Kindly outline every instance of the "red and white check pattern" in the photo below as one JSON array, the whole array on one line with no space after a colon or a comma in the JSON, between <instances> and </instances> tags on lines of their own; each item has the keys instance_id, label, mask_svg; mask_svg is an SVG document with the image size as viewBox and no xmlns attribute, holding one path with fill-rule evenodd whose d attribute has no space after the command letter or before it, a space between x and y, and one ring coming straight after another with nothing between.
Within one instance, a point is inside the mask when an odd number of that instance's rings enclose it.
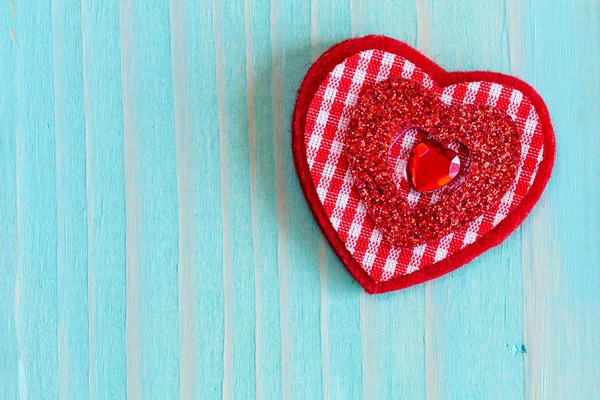
<instances>
[{"instance_id":1,"label":"red and white check pattern","mask_svg":"<svg viewBox=\"0 0 600 400\"><path fill-rule=\"evenodd\" d=\"M543 136L537 113L529 100L519 91L496 83L484 82L462 83L440 89L427 74L402 57L378 50L367 50L350 57L333 69L317 91L307 114L305 141L307 160L318 196L334 228L349 251L367 273L378 283L416 271L442 260L483 236L507 216L521 201L533 183L539 164L543 157ZM353 183L353 179L345 151L345 137L352 112L362 88L393 77L400 77L418 82L439 95L442 101L449 105L472 104L491 105L505 112L514 120L519 131L521 143L521 157L515 181L498 205L460 229L437 240L412 248L398 248L389 244L372 220Z\"/></svg>"}]
</instances>

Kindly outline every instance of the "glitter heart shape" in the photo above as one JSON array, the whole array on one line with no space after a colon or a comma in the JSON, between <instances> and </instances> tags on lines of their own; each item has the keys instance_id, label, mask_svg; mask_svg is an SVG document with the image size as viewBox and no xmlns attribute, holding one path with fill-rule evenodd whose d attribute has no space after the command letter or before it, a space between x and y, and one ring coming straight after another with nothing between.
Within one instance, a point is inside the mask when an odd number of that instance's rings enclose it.
<instances>
[{"instance_id":1,"label":"glitter heart shape","mask_svg":"<svg viewBox=\"0 0 600 400\"><path fill-rule=\"evenodd\" d=\"M354 183L367 210L377 227L391 244L401 248L415 247L431 241L439 239L464 226L495 206L514 180L520 156L520 148L517 127L508 115L492 107L471 104L450 106L443 103L435 92L416 82L400 78L390 78L365 88L355 104L345 138L347 155L354 179ZM395 189L393 178L389 173L387 158L391 146L398 132L416 126L428 133L436 141L457 141L467 146L472 159L468 176L463 184L434 204L429 203L410 207L403 195Z\"/></svg>"},{"instance_id":2,"label":"glitter heart shape","mask_svg":"<svg viewBox=\"0 0 600 400\"><path fill-rule=\"evenodd\" d=\"M530 86L516 78L492 72L447 72L408 45L384 36L369 36L345 41L326 51L310 69L299 90L292 123L292 146L295 166L301 187L316 221L334 250L349 271L368 293L380 293L415 285L453 271L502 241L522 222L539 198L550 176L554 160L555 144L552 126L543 100ZM517 129L521 151L515 176L507 191L488 209L471 221L457 227L444 236L418 245L404 247L392 244L383 233L368 211L352 172L348 155L348 132L354 109L364 91L376 84L391 79L413 81L427 89L452 110L462 107L491 107L512 120ZM474 174L470 171L464 182L438 203L465 187ZM394 175L392 167L388 177L394 190L401 191L390 177ZM474 168L477 155L469 148L470 155ZM441 142L450 138L436 136L435 131L433 138ZM383 159L387 169L388 157L384 152ZM402 126L390 127L399 132ZM423 193L421 198L427 198L429 193Z\"/></svg>"},{"instance_id":3,"label":"glitter heart shape","mask_svg":"<svg viewBox=\"0 0 600 400\"><path fill-rule=\"evenodd\" d=\"M415 190L419 192L428 192L440 189L450 183L458 174L460 170L460 159L457 153L450 149L445 147L439 142L433 139L425 139L417 144L413 150L408 161L407 174L409 180Z\"/></svg>"}]
</instances>

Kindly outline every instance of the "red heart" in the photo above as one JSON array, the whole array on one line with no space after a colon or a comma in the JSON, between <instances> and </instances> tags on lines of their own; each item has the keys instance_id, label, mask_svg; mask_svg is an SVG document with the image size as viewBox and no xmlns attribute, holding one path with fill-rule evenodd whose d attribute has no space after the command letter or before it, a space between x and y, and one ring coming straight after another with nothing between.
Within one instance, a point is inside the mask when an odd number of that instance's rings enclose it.
<instances>
[{"instance_id":1,"label":"red heart","mask_svg":"<svg viewBox=\"0 0 600 400\"><path fill-rule=\"evenodd\" d=\"M345 136L346 154L353 173L354 184L372 219L389 243L399 248L415 247L441 238L459 229L495 207L515 179L520 155L520 145L517 127L508 115L494 108L474 104L447 106L438 97L436 93L413 81L391 77L365 88L352 109L352 117ZM388 154L398 132L416 126L438 140L461 142L471 150L471 165L463 185L445 195L434 204L422 202L412 207L401 191L396 191L393 177L389 175Z\"/></svg>"},{"instance_id":2,"label":"red heart","mask_svg":"<svg viewBox=\"0 0 600 400\"><path fill-rule=\"evenodd\" d=\"M444 147L441 143L433 139L427 139L422 141L414 148L408 161L407 173L410 181L414 189L419 192L427 192L439 189L450 183L458 174L460 170L460 160L456 152Z\"/></svg>"},{"instance_id":3,"label":"red heart","mask_svg":"<svg viewBox=\"0 0 600 400\"><path fill-rule=\"evenodd\" d=\"M461 72L449 73L404 43L383 36L369 36L343 42L329 49L310 69L300 88L292 122L292 145L295 164L300 183L314 217L337 254L351 273L370 294L399 289L429 280L454 270L503 240L521 223L539 198L550 176L554 160L555 146L553 130L544 101L530 86L514 77L488 72ZM353 109L363 90L390 78L410 80L419 84L455 110L463 104L472 104L477 107L489 106L510 117L518 130L521 152L518 162L518 172L509 188L500 199L491 199L488 210L472 221L452 230L448 235L419 245L402 247L392 244L367 212L363 198L351 174L346 138ZM432 202L437 192L443 190L421 194L420 199ZM475 163L481 155L469 147L470 156ZM472 177L470 171L465 182L455 191L460 191ZM370 179L378 180L383 176L373 175Z\"/></svg>"},{"instance_id":4,"label":"red heart","mask_svg":"<svg viewBox=\"0 0 600 400\"><path fill-rule=\"evenodd\" d=\"M409 181L408 170L409 159L416 145L422 141L432 138L430 134L416 127L412 127L401 131L391 144L387 156L387 164L389 172L392 176L393 182L399 195L402 196L411 208L417 207L423 204L435 204L441 200L452 191L461 186L468 174L470 165L470 158L467 146L457 141L442 141L445 147L453 151L458 155L460 162L460 169L458 174L450 183L438 190L429 192L419 192L415 190L411 182Z\"/></svg>"}]
</instances>

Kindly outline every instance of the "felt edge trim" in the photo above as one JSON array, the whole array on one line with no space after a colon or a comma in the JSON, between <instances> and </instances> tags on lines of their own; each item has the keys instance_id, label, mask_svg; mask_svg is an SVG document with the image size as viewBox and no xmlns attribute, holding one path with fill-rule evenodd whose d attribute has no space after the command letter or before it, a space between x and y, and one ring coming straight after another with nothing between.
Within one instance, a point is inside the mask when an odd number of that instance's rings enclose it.
<instances>
[{"instance_id":1,"label":"felt edge trim","mask_svg":"<svg viewBox=\"0 0 600 400\"><path fill-rule=\"evenodd\" d=\"M515 77L494 72L483 71L463 72L448 72L421 53L407 44L386 36L372 35L363 37L345 40L329 48L309 69L300 86L292 118L292 149L295 168L301 187L311 211L320 228L335 252L351 274L369 294L383 293L413 286L444 275L466 264L487 250L498 245L512 233L527 216L540 197L550 177L554 163L556 148L555 138L548 110L540 95L527 83ZM544 154L533 183L519 205L496 226L483 236L447 258L415 272L382 282L376 282L359 264L348 250L332 225L318 197L310 172L307 160L304 140L306 116L313 98L321 84L333 68L354 54L371 49L392 53L407 59L430 76L442 88L451 85L465 82L484 81L501 84L518 90L527 96L538 114L544 139Z\"/></svg>"}]
</instances>

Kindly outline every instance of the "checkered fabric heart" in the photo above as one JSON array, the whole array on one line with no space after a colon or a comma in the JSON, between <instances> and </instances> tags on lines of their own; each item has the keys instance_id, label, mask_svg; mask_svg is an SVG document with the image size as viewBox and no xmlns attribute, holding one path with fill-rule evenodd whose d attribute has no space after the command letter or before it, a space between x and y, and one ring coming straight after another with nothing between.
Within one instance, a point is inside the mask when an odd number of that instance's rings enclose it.
<instances>
[{"instance_id":1,"label":"checkered fabric heart","mask_svg":"<svg viewBox=\"0 0 600 400\"><path fill-rule=\"evenodd\" d=\"M496 74L482 73L473 80L458 76L455 83L442 85L439 80L449 74L406 45L389 38L368 37L354 40L351 47L345 42L324 55L326 63L317 64L319 77L309 74L303 84L299 99L304 95L308 106L303 113L297 107L294 118L294 150L297 168L307 167L309 171L298 171L305 194L318 199L318 203L309 201L312 210L326 235L350 271L369 292L375 293L401 288L433 278L456 268L475 256L465 256L464 250L484 238L515 211L523 215L502 238L481 249L476 249L478 254L500 241L517 226L535 202L523 204L523 200L531 190L543 160L550 160L550 168L545 167L540 194L549 176L554 154L554 138L549 123L543 124L547 116L546 109L533 101L538 94L521 82L514 84L509 80L496 79ZM494 107L508 114L518 128L521 152L515 180L499 202L469 223L445 236L411 248L401 248L391 245L373 221L355 186L346 151L345 140L352 112L364 88L391 78L402 78L416 82L437 95L448 106L471 104ZM434 204L444 192L420 194L407 186L405 174L407 154L417 141L419 133L414 129L406 135L400 145L391 147L390 157L395 158L396 181L400 191L405 193L409 205ZM300 124L303 128L301 132L296 132ZM444 266L441 271L435 264ZM313 90L305 89L312 84Z\"/></svg>"}]
</instances>

